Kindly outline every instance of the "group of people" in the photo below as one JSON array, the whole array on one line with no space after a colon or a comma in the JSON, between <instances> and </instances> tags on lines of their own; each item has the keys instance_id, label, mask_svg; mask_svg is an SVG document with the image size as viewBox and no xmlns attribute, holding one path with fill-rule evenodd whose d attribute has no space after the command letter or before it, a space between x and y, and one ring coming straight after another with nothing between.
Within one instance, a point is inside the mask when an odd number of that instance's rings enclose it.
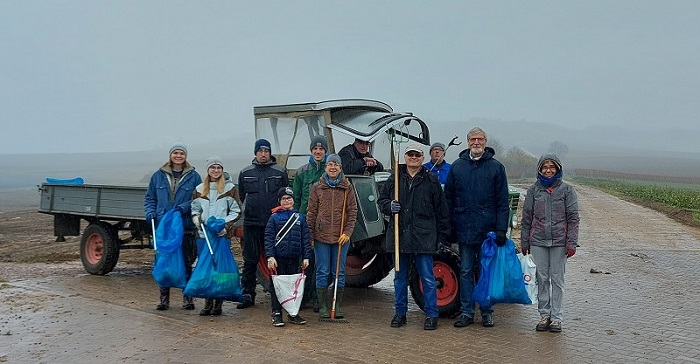
<instances>
[{"instance_id":1,"label":"group of people","mask_svg":"<svg viewBox=\"0 0 700 364\"><path fill-rule=\"evenodd\" d=\"M370 175L384 170L383 164L371 155L369 142L358 139L335 154L328 154L328 141L323 135L311 138L309 162L298 169L290 185L285 169L277 165L269 141L262 139L255 141L253 162L239 173L237 195L232 182L222 179L223 166L218 156L207 160L207 176L203 184L192 166L186 162L187 149L179 144L170 149L170 160L153 175L145 200L146 217L157 223L167 210L174 208L193 219L184 219L186 232L183 249L189 273L197 250L195 231L200 217L214 216L232 224L240 215L239 202L245 205L243 221L243 271L241 277L243 297L236 307L243 310L255 304L256 268L261 255L266 258L268 268L276 274L294 274L311 267L307 275L312 283L314 312L318 312L320 318L330 318L332 308L336 318L344 318L345 264L357 214L357 202L353 188L345 174ZM404 164L398 165L397 178L392 174L384 184L377 202L381 211L390 218L386 231L386 252L397 253L399 268L394 277L395 305L391 327L401 327L407 323L408 297L408 268L413 261L419 274L424 299L425 331L438 328L437 289L433 269L433 256L441 246L458 243L460 259L459 287L461 308L455 327L465 327L475 322L475 304L472 298L479 263L481 246L488 232L495 232L497 246L504 246L509 222L509 196L505 166L494 158L495 151L487 145L487 133L477 126L466 134L468 146L452 164L445 161L446 146L435 142L429 149L430 161L426 163L421 145L411 143L405 149ZM539 320L535 330L561 332L563 305L565 260L576 253L579 220L576 194L572 187L562 181L563 167L555 155L543 155L538 164L538 180L529 188L522 211L521 250L524 255L531 254L537 266ZM273 326L283 326L282 307L270 282ZM494 327L493 307L480 306L481 322L484 327ZM221 315L221 301L206 300L202 315ZM159 311L169 307L169 287L160 287ZM303 325L306 321L298 315L287 315L288 322ZM183 309L194 309L192 298L184 296ZM230 228L220 231L221 237L230 234Z\"/></svg>"}]
</instances>

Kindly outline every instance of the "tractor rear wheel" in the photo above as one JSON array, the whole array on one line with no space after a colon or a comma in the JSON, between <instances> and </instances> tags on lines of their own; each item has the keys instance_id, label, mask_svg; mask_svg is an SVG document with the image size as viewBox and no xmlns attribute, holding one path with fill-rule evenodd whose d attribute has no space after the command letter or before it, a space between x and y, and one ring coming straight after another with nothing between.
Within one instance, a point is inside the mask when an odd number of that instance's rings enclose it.
<instances>
[{"instance_id":1,"label":"tractor rear wheel","mask_svg":"<svg viewBox=\"0 0 700 364\"><path fill-rule=\"evenodd\" d=\"M345 280L345 285L349 287L365 288L379 282L385 278L393 268L393 256L389 253L382 253L380 254L356 255L348 255L346 259Z\"/></svg>"},{"instance_id":2,"label":"tractor rear wheel","mask_svg":"<svg viewBox=\"0 0 700 364\"><path fill-rule=\"evenodd\" d=\"M436 282L438 311L440 317L454 317L459 311L461 306L459 292L460 259L458 254L448 249L445 249L433 255L433 269ZM409 283L412 296L414 300L422 311L425 305L421 282L415 265L412 265L409 275Z\"/></svg>"}]
</instances>

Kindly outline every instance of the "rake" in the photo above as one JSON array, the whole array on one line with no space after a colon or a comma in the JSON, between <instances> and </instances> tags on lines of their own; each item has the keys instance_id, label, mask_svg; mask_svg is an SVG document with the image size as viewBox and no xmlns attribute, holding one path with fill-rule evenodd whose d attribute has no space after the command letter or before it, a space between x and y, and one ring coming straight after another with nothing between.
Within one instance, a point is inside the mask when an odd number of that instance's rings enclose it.
<instances>
[{"instance_id":1,"label":"rake","mask_svg":"<svg viewBox=\"0 0 700 364\"><path fill-rule=\"evenodd\" d=\"M349 321L344 319L336 319L336 304L338 284L338 280L340 265L340 261L342 248L340 244L338 244L338 250L336 262L336 266L334 286L334 290L332 304L331 315L330 319L326 318L321 318L318 320L322 322L341 323L349 323ZM343 206L341 217L340 235L342 235L345 222L345 211L348 193L347 189L344 195Z\"/></svg>"}]
</instances>

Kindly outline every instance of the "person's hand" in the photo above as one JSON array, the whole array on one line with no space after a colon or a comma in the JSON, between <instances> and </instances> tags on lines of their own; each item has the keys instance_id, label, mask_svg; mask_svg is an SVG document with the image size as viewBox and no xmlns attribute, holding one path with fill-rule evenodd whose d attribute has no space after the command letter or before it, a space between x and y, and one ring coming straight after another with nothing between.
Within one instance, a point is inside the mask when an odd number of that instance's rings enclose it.
<instances>
[{"instance_id":1,"label":"person's hand","mask_svg":"<svg viewBox=\"0 0 700 364\"><path fill-rule=\"evenodd\" d=\"M569 258L575 255L576 251L576 247L568 247L567 246L566 251L567 258Z\"/></svg>"},{"instance_id":2,"label":"person's hand","mask_svg":"<svg viewBox=\"0 0 700 364\"><path fill-rule=\"evenodd\" d=\"M182 207L183 206L177 205L174 208L174 210L182 214L184 211Z\"/></svg>"},{"instance_id":3,"label":"person's hand","mask_svg":"<svg viewBox=\"0 0 700 364\"><path fill-rule=\"evenodd\" d=\"M192 216L192 220L194 224L197 229L198 230L202 230L201 226L201 222L200 215L197 214Z\"/></svg>"},{"instance_id":4,"label":"person's hand","mask_svg":"<svg viewBox=\"0 0 700 364\"><path fill-rule=\"evenodd\" d=\"M372 167L377 165L376 159L375 159L371 157L364 157L365 165L368 167Z\"/></svg>"},{"instance_id":5,"label":"person's hand","mask_svg":"<svg viewBox=\"0 0 700 364\"><path fill-rule=\"evenodd\" d=\"M339 245L341 245L341 246L348 242L350 239L350 237L346 234L343 233L339 238L338 241Z\"/></svg>"},{"instance_id":6,"label":"person's hand","mask_svg":"<svg viewBox=\"0 0 700 364\"><path fill-rule=\"evenodd\" d=\"M401 206L399 202L395 200L392 200L390 204L390 209L393 214L396 214L400 212L401 208Z\"/></svg>"},{"instance_id":7,"label":"person's hand","mask_svg":"<svg viewBox=\"0 0 700 364\"><path fill-rule=\"evenodd\" d=\"M522 248L521 250L521 254L524 256L528 255L530 251L529 248Z\"/></svg>"},{"instance_id":8,"label":"person's hand","mask_svg":"<svg viewBox=\"0 0 700 364\"><path fill-rule=\"evenodd\" d=\"M506 233L505 231L496 231L496 239L495 241L496 245L500 247L506 244L507 240Z\"/></svg>"},{"instance_id":9,"label":"person's hand","mask_svg":"<svg viewBox=\"0 0 700 364\"><path fill-rule=\"evenodd\" d=\"M217 235L220 237L222 237L226 235L227 231L227 230L225 227L221 229Z\"/></svg>"},{"instance_id":10,"label":"person's hand","mask_svg":"<svg viewBox=\"0 0 700 364\"><path fill-rule=\"evenodd\" d=\"M149 222L154 221L155 223L155 213L151 213L153 212L146 214L146 218L147 222Z\"/></svg>"},{"instance_id":11,"label":"person's hand","mask_svg":"<svg viewBox=\"0 0 700 364\"><path fill-rule=\"evenodd\" d=\"M275 258L273 257L269 257L267 260L267 265L270 270L276 270L277 266L277 263Z\"/></svg>"},{"instance_id":12,"label":"person's hand","mask_svg":"<svg viewBox=\"0 0 700 364\"><path fill-rule=\"evenodd\" d=\"M303 259L302 264L302 269L306 269L309 265L309 259Z\"/></svg>"}]
</instances>

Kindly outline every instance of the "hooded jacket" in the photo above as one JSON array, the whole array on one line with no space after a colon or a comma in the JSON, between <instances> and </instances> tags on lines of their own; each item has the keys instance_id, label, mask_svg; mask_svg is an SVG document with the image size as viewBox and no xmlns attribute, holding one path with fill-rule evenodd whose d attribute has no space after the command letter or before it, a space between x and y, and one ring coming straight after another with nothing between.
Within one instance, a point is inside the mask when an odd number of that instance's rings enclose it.
<instances>
[{"instance_id":1,"label":"hooded jacket","mask_svg":"<svg viewBox=\"0 0 700 364\"><path fill-rule=\"evenodd\" d=\"M182 174L179 179L175 179L169 163L165 164L151 176L150 182L144 198L144 208L146 217L151 213L156 216L155 222L156 226L167 211L178 206L183 210L183 224L186 231L194 231L195 227L191 220L186 217L190 216L190 208L193 195L196 186L202 182L201 177L189 163L185 162Z\"/></svg>"},{"instance_id":2,"label":"hooded jacket","mask_svg":"<svg viewBox=\"0 0 700 364\"><path fill-rule=\"evenodd\" d=\"M277 194L278 190L282 187L287 187L289 183L286 172L283 168L276 164L276 158L272 155L270 161L265 164L260 164L257 159L253 159L252 164L240 171L238 179L238 185L240 198L244 206L244 225L265 227L271 214L271 210L278 205Z\"/></svg>"},{"instance_id":3,"label":"hooded jacket","mask_svg":"<svg viewBox=\"0 0 700 364\"><path fill-rule=\"evenodd\" d=\"M401 253L430 254L435 253L439 244L448 244L450 235L450 223L446 201L437 177L422 167L412 179L408 173L406 165L402 163L399 167L399 201L401 205L401 210L399 214L399 245ZM379 208L385 215L390 216L390 222L387 227L386 234L386 248L388 252L394 252L394 220L395 216L391 211L391 201L393 201L395 180L393 173L384 185L378 201Z\"/></svg>"},{"instance_id":4,"label":"hooded jacket","mask_svg":"<svg viewBox=\"0 0 700 364\"><path fill-rule=\"evenodd\" d=\"M225 179L224 189L222 193L218 193L215 182L210 182L210 188L208 196L202 195L204 184L200 183L196 188L194 198L191 203L191 212L193 216L198 215L204 223L212 216L217 219L224 219L228 237L232 236L234 230L233 228L234 222L239 219L241 210L237 200L237 194L234 183ZM199 231L200 238L204 238L203 232Z\"/></svg>"},{"instance_id":5,"label":"hooded jacket","mask_svg":"<svg viewBox=\"0 0 700 364\"><path fill-rule=\"evenodd\" d=\"M456 242L464 244L480 244L486 239L486 233L493 231L507 231L509 223L509 201L508 186L505 168L498 160L494 159L494 149L486 147L483 155L477 160L471 159L469 149L462 151L457 159L452 165L444 187L445 195L452 221L452 230Z\"/></svg>"},{"instance_id":6,"label":"hooded jacket","mask_svg":"<svg viewBox=\"0 0 700 364\"><path fill-rule=\"evenodd\" d=\"M579 212L576 193L572 186L564 182L559 178L549 187L545 187L538 181L528 188L521 214L521 248L530 250L530 246L552 247L557 246L565 246L569 248L575 248L578 242L579 220ZM538 175L543 163L547 160L553 160L559 168L563 168L560 160L554 154L545 154L538 161Z\"/></svg>"},{"instance_id":7,"label":"hooded jacket","mask_svg":"<svg viewBox=\"0 0 700 364\"><path fill-rule=\"evenodd\" d=\"M357 203L354 189L344 175L336 188L330 187L323 178L311 186L307 213L306 217L309 226L311 241L317 240L329 244L337 244L339 236L343 233L352 237L357 217ZM345 212L345 223L341 228L341 221L343 213L343 201L347 192L347 196Z\"/></svg>"}]
</instances>

